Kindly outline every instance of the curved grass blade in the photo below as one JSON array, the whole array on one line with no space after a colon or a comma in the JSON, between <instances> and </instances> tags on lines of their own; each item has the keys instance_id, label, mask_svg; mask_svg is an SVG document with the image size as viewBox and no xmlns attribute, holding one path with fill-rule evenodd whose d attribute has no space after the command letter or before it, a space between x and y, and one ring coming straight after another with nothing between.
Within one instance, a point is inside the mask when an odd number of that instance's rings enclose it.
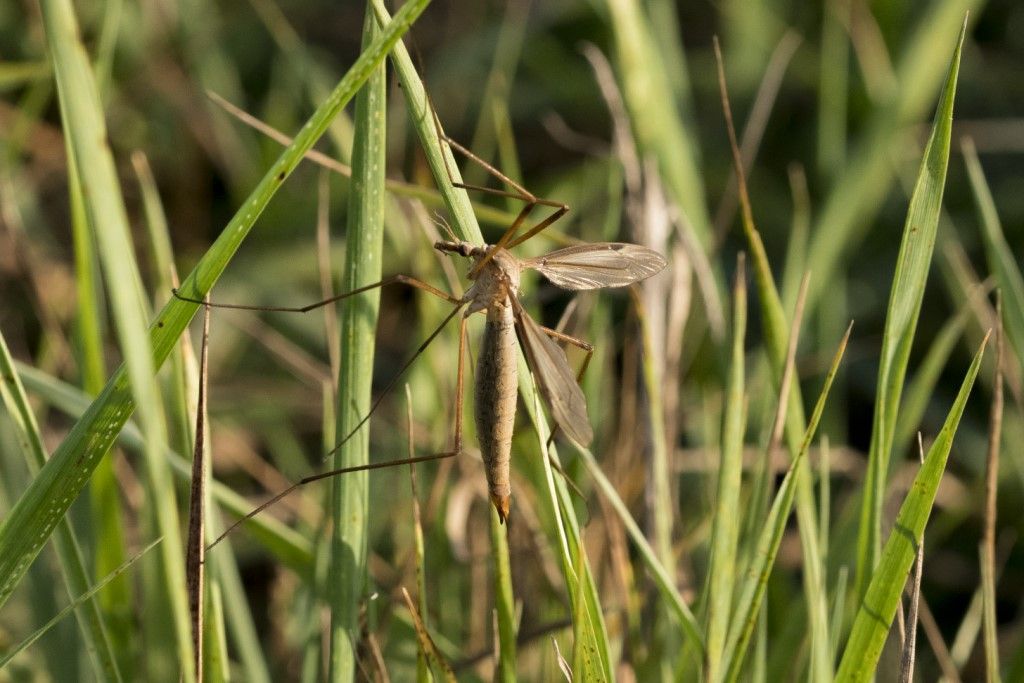
<instances>
[{"instance_id":1,"label":"curved grass blade","mask_svg":"<svg viewBox=\"0 0 1024 683\"><path fill-rule=\"evenodd\" d=\"M925 150L908 211L889 301L882 344L867 472L858 533L855 591L857 596L863 597L878 558L882 518L882 505L897 422L897 416L912 344L934 248L948 163L954 101L962 47L967 25L965 21L961 28L937 110L931 135Z\"/></svg>"},{"instance_id":2,"label":"curved grass blade","mask_svg":"<svg viewBox=\"0 0 1024 683\"><path fill-rule=\"evenodd\" d=\"M268 516L260 516L248 521L249 532L258 540L281 562L300 574L311 569L313 560L311 544L289 527ZM36 393L51 405L72 418L80 419L90 407L89 397L77 389L34 368L15 362L18 375L28 389ZM242 517L252 509L251 502L214 479L210 486L212 497L223 508L237 517ZM119 444L131 451L141 452L144 440L139 428L131 421L127 421L118 437ZM186 486L191 475L191 462L169 448L164 454L171 466L173 472Z\"/></svg>"},{"instance_id":3,"label":"curved grass blade","mask_svg":"<svg viewBox=\"0 0 1024 683\"><path fill-rule=\"evenodd\" d=\"M462 180L451 149L440 142L434 116L429 106L424 86L402 41L398 41L389 56L401 83L410 118L443 201L450 214L453 229L459 238L475 244L483 244L484 240L468 194L464 189L455 187L452 183L458 183ZM370 0L381 26L391 26L398 16L392 19L381 0Z\"/></svg>"},{"instance_id":4,"label":"curved grass blade","mask_svg":"<svg viewBox=\"0 0 1024 683\"><path fill-rule=\"evenodd\" d=\"M765 343L773 381L777 390L781 392L786 363L790 329L779 293L774 281L764 244L754 222L739 146L736 139L723 64L716 39L715 44L723 109L734 165L744 233L749 246L764 324ZM810 632L811 678L825 680L831 676L831 660L828 656L828 619L820 538L811 471L805 463L797 467L797 517L802 551L805 558L803 580ZM799 382L790 384L786 415L785 434L791 458L795 459L800 449L802 435L806 430L806 420Z\"/></svg>"},{"instance_id":5,"label":"curved grass blade","mask_svg":"<svg viewBox=\"0 0 1024 683\"><path fill-rule=\"evenodd\" d=\"M128 384L127 370L122 366L108 382L104 390L74 427L11 511L0 528L0 605L6 601L49 535L83 487L97 461L107 452L135 406ZM270 168L214 244L182 284L184 295L201 298L209 292L273 195L328 125L331 119L354 95L375 67L428 4L430 0L412 0L403 7L370 48L364 51L328 98L314 113L292 143ZM149 344L152 349L154 367L160 366L199 306L172 297L151 326Z\"/></svg>"},{"instance_id":6,"label":"curved grass blade","mask_svg":"<svg viewBox=\"0 0 1024 683\"><path fill-rule=\"evenodd\" d=\"M85 593L79 596L44 625L20 643L13 647L0 658L0 669L7 665L15 656L29 647L58 623L72 611L93 598L97 593L114 580L164 539L158 538L109 574Z\"/></svg>"},{"instance_id":7,"label":"curved grass blade","mask_svg":"<svg viewBox=\"0 0 1024 683\"><path fill-rule=\"evenodd\" d=\"M623 97L630 114L638 144L645 154L658 160L659 172L674 201L686 215L695 235L706 250L712 242L711 220L704 199L704 186L698 168L698 153L691 136L670 95L672 78L656 45L648 19L644 14L643 3L633 0L608 0L609 24L614 34L617 62L622 75Z\"/></svg>"},{"instance_id":8,"label":"curved grass blade","mask_svg":"<svg viewBox=\"0 0 1024 683\"><path fill-rule=\"evenodd\" d=\"M1006 332L1019 364L1024 368L1024 278L1021 273L1019 257L1015 255L1006 240L994 202L972 141L965 139L961 145L979 214L989 269L996 278L1005 300L1004 308Z\"/></svg>"},{"instance_id":9,"label":"curved grass blade","mask_svg":"<svg viewBox=\"0 0 1024 683\"><path fill-rule=\"evenodd\" d=\"M701 629L694 615L676 588L675 580L662 564L639 526L632 516L613 485L604 474L593 455L588 449L577 448L588 470L601 491L618 515L630 538L636 546L642 560L647 567L667 606L683 628L684 633L698 652L704 652L704 642Z\"/></svg>"},{"instance_id":10,"label":"curved grass blade","mask_svg":"<svg viewBox=\"0 0 1024 683\"><path fill-rule=\"evenodd\" d=\"M828 374L807 428L801 447L775 497L756 546L756 551L742 581L733 613L732 625L723 655L726 673L724 680L733 681L738 680L749 641L757 622L768 579L772 570L793 504L797 489L797 471L807 452L816 432L834 380L846 348L852 327L851 323L834 356Z\"/></svg>"},{"instance_id":11,"label":"curved grass blade","mask_svg":"<svg viewBox=\"0 0 1024 683\"><path fill-rule=\"evenodd\" d=\"M584 670L576 669L574 674L584 680L613 680L608 638L595 581L584 551L580 532L568 488L564 480L554 476L552 462L557 462L556 452L548 443L550 432L540 410L540 394L536 386L530 383L531 400L524 400L525 408L536 428L542 464L543 485L538 485L538 490L545 489L549 495L539 498L551 506L544 512L553 520L546 530L561 555L562 572L569 592L575 648L584 648L588 656L581 660L588 668ZM520 376L524 374L525 362L520 361Z\"/></svg>"},{"instance_id":12,"label":"curved grass blade","mask_svg":"<svg viewBox=\"0 0 1024 683\"><path fill-rule=\"evenodd\" d=\"M988 338L987 335L974 358L947 418L903 502L877 566L871 576L847 642L836 678L841 683L849 681L866 681L872 678L911 566L916 556L948 458L957 428L980 365Z\"/></svg>"},{"instance_id":13,"label":"curved grass blade","mask_svg":"<svg viewBox=\"0 0 1024 683\"><path fill-rule=\"evenodd\" d=\"M891 188L893 149L898 147L907 124L925 115L941 77L944 64L941 56L953 31L963 26L966 14L983 3L979 0L947 0L930 4L913 33L905 43L896 70L898 87L892 89L892 98L874 114L863 137L855 146L845 167L839 171L812 232L808 261L816 276L809 293L808 306L812 311L842 265L850 246L857 243L879 210Z\"/></svg>"},{"instance_id":14,"label":"curved grass blade","mask_svg":"<svg viewBox=\"0 0 1024 683\"><path fill-rule=\"evenodd\" d=\"M35 416L29 403L8 348L5 337L0 332L0 396L16 429L30 472L37 473L46 461L45 449ZM121 680L118 663L107 634L106 625L97 600L88 600L76 613L80 629L90 652L94 653L93 660L95 672L99 677L111 680ZM71 597L85 593L89 583L89 573L73 528L68 520L62 520L55 541L55 545L66 585Z\"/></svg>"},{"instance_id":15,"label":"curved grass blade","mask_svg":"<svg viewBox=\"0 0 1024 683\"><path fill-rule=\"evenodd\" d=\"M58 93L62 127L68 151L68 172L73 190L81 193L89 231L97 246L118 344L124 359L131 395L139 411L139 423L145 436L145 468L149 502L145 511L167 542L160 546L156 559L161 575L158 590L151 592L169 613L159 624L167 630L154 644L150 663L165 655L168 662L179 661L186 682L196 679L188 668L192 658L179 519L173 487L166 463L160 456L167 435L161 397L154 380L155 370L146 335L147 305L144 298L141 277L132 248L129 223L115 164L110 148L98 82L85 51L71 0L48 0L39 4Z\"/></svg>"}]
</instances>

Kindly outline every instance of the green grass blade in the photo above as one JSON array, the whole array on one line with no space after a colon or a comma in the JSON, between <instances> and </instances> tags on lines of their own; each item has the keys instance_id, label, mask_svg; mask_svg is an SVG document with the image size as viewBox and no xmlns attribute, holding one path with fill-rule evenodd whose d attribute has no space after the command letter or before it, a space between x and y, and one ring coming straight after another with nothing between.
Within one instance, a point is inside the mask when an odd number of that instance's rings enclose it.
<instances>
[{"instance_id":1,"label":"green grass blade","mask_svg":"<svg viewBox=\"0 0 1024 683\"><path fill-rule=\"evenodd\" d=\"M925 116L934 91L942 76L943 60L936 58L956 28L963 28L965 15L980 4L981 0L947 0L932 3L914 32L907 40L896 69L898 87L893 88L893 98L874 114L862 139L857 144L848 163L829 193L814 229L809 261L814 269L815 278L808 296L808 307L812 310L842 264L845 252L859 243L873 216L879 211L891 187L893 146L897 146L907 123Z\"/></svg>"},{"instance_id":2,"label":"green grass blade","mask_svg":"<svg viewBox=\"0 0 1024 683\"><path fill-rule=\"evenodd\" d=\"M288 527L266 515L260 515L248 521L246 526L255 539L261 542L278 560L299 573L307 571L312 567L312 549L309 542ZM19 377L29 390L37 394L48 403L72 418L79 419L90 409L90 398L79 390L36 369L17 362L15 364ZM211 494L218 504L233 516L242 517L252 510L251 502L219 482L213 481L211 485ZM144 444L143 435L133 421L127 421L118 437L118 443L135 452L141 452ZM171 466L173 473L186 484L191 474L190 462L178 453L169 449L164 454Z\"/></svg>"},{"instance_id":3,"label":"green grass blade","mask_svg":"<svg viewBox=\"0 0 1024 683\"><path fill-rule=\"evenodd\" d=\"M467 191L453 186L462 180L455 160L448 146L441 144L433 115L429 109L424 86L403 43L399 40L391 54L391 60L399 77L410 118L443 201L449 212L453 230L461 239L477 244L484 243ZM383 25L390 26L393 21L381 0L371 0L375 12Z\"/></svg>"},{"instance_id":4,"label":"green grass blade","mask_svg":"<svg viewBox=\"0 0 1024 683\"><path fill-rule=\"evenodd\" d=\"M30 646L49 631L71 612L92 599L95 595L129 568L163 539L156 539L109 574L85 593L77 597L66 607L43 626L38 629L27 638L7 651L0 659L0 669L7 665L15 656Z\"/></svg>"},{"instance_id":5,"label":"green grass blade","mask_svg":"<svg viewBox=\"0 0 1024 683\"><path fill-rule=\"evenodd\" d=\"M958 425L978 371L985 347L984 342L975 356L943 427L932 446L901 507L888 540L870 580L856 617L843 654L836 680L845 683L849 681L867 681L872 678L911 566L913 562L934 502L936 492L944 471Z\"/></svg>"},{"instance_id":6,"label":"green grass blade","mask_svg":"<svg viewBox=\"0 0 1024 683\"><path fill-rule=\"evenodd\" d=\"M356 98L352 188L349 198L345 262L340 291L351 291L381 280L386 158L386 87L385 68L382 62L373 72ZM361 639L359 617L367 580L367 529L370 512L368 472L364 471L332 479L332 513L334 518L329 576L331 616L330 680L352 680L358 671L356 648ZM344 437L352 432L370 410L375 338L381 290L373 289L342 301L340 308L340 366L337 403L337 435ZM367 423L335 452L332 466L337 469L369 464L369 427ZM363 36L364 50L381 32L367 4Z\"/></svg>"},{"instance_id":7,"label":"green grass blade","mask_svg":"<svg viewBox=\"0 0 1024 683\"><path fill-rule=\"evenodd\" d=\"M816 680L827 680L831 674L831 665L828 656L828 620L823 567L812 475L805 462L797 466L797 514L802 552L805 559L803 579L810 629L811 677ZM743 180L740 186L742 226L750 252L761 307L765 345L775 389L780 391L786 361L790 330L781 298L775 283L762 238L755 224ZM801 440L806 428L806 420L799 383L794 381L789 390L785 429L785 435L791 458L795 459L801 447ZM737 175L743 173L730 110L726 108L726 118ZM724 89L725 78L724 70L720 64L720 81Z\"/></svg>"},{"instance_id":8,"label":"green grass blade","mask_svg":"<svg viewBox=\"0 0 1024 683\"><path fill-rule=\"evenodd\" d=\"M855 594L863 598L878 558L882 520L882 503L885 491L899 405L910 353L933 252L948 164L953 108L961 51L966 29L964 21L954 50L947 77L937 109L933 129L923 157L909 207L889 300L882 345L867 473L858 534Z\"/></svg>"},{"instance_id":9,"label":"green grass blade","mask_svg":"<svg viewBox=\"0 0 1024 683\"><path fill-rule=\"evenodd\" d=\"M1024 278L1021 273L1019 255L1015 255L1004 235L999 217L973 143L969 139L963 141L961 146L978 210L989 269L995 276L1004 298L1004 313L1006 333L1020 365L1024 369Z\"/></svg>"},{"instance_id":10,"label":"green grass blade","mask_svg":"<svg viewBox=\"0 0 1024 683\"><path fill-rule=\"evenodd\" d=\"M146 597L162 594L161 603L169 612L163 622L171 630L173 643L162 638L153 644L153 652L164 651L169 659L178 661L185 682L196 680L196 673L189 668L193 658L177 500L166 461L161 457L166 434L160 395L154 380L155 371L146 332L147 309L141 279L131 246L130 228L113 156L110 149L99 87L82 45L74 10L69 0L51 0L40 4L59 97L63 129L69 145L69 175L78 177L90 227L96 240L118 340L144 435L148 499L147 514L152 516L160 535L167 541L159 547L157 563L161 580Z\"/></svg>"},{"instance_id":11,"label":"green grass blade","mask_svg":"<svg viewBox=\"0 0 1024 683\"><path fill-rule=\"evenodd\" d=\"M36 419L28 400L9 351L5 337L0 332L0 396L15 426L30 472L37 473L46 463L46 452ZM92 658L96 676L104 680L121 680L120 670L107 631L107 627L98 599L80 602L81 606L76 612L79 627ZM85 592L89 584L89 575L73 528L69 520L61 520L55 543L67 589L72 598Z\"/></svg>"},{"instance_id":12,"label":"green grass blade","mask_svg":"<svg viewBox=\"0 0 1024 683\"><path fill-rule=\"evenodd\" d=\"M498 648L496 680L511 683L516 682L516 661L517 651L514 597L506 526L502 524L493 506L488 506L493 553L495 604L497 632L495 640Z\"/></svg>"},{"instance_id":13,"label":"green grass blade","mask_svg":"<svg viewBox=\"0 0 1024 683\"><path fill-rule=\"evenodd\" d=\"M625 100L638 144L643 154L657 159L661 176L674 201L686 215L694 233L704 247L708 248L712 241L711 228L699 166L697 149L669 94L673 91L672 81L640 3L636 0L608 0L609 19L615 42L617 62Z\"/></svg>"},{"instance_id":14,"label":"green grass blade","mask_svg":"<svg viewBox=\"0 0 1024 683\"><path fill-rule=\"evenodd\" d=\"M634 519L614 487L604 474L593 455L588 449L578 449L583 461L601 492L612 506L622 523L653 578L668 608L682 626L693 647L702 653L705 647L701 627L689 607L678 592L674 579L660 562L640 527Z\"/></svg>"},{"instance_id":15,"label":"green grass blade","mask_svg":"<svg viewBox=\"0 0 1024 683\"><path fill-rule=\"evenodd\" d=\"M959 311L943 325L939 332L932 337L932 342L924 359L908 384L900 406L893 445L895 449L900 449L911 443L927 407L935 393L942 372L949 358L961 337L967 323L974 314L973 299L978 296L983 296L983 292L979 291L964 302Z\"/></svg>"},{"instance_id":16,"label":"green grass blade","mask_svg":"<svg viewBox=\"0 0 1024 683\"><path fill-rule=\"evenodd\" d=\"M963 27L965 14L981 4L981 0L946 0L931 3L914 32L906 42L896 68L898 86L892 90L893 98L878 110L869 122L867 131L853 150L848 164L837 175L812 234L809 259L815 277L808 295L808 306L810 311L827 289L837 270L843 266L847 250L858 241L880 208L892 185L892 150L899 146L907 124L925 115L935 89L941 82L945 61L940 57L953 31Z\"/></svg>"},{"instance_id":17,"label":"green grass blade","mask_svg":"<svg viewBox=\"0 0 1024 683\"><path fill-rule=\"evenodd\" d=\"M818 171L827 177L842 166L845 159L847 135L849 68L850 41L845 27L849 25L851 11L849 4L838 0L827 0L823 4L821 38L821 51L818 96L817 160Z\"/></svg>"},{"instance_id":18,"label":"green grass blade","mask_svg":"<svg viewBox=\"0 0 1024 683\"><path fill-rule=\"evenodd\" d=\"M750 563L738 586L738 598L735 603L734 615L723 657L726 673L724 680L736 681L741 672L747 646L756 624L767 586L798 488L798 472L816 432L834 380L845 352L850 333L848 329L835 354L797 455L792 461L788 472L775 497L757 543L757 548Z\"/></svg>"},{"instance_id":19,"label":"green grass blade","mask_svg":"<svg viewBox=\"0 0 1024 683\"><path fill-rule=\"evenodd\" d=\"M742 455L746 404L745 395L744 346L747 313L745 269L741 258L737 268L733 297L733 323L732 350L727 383L721 441L721 454L718 479L718 493L715 508L708 569L709 585L706 635L705 674L707 680L718 681L725 670L722 657L733 612L733 592L737 572L736 567L740 509L735 502L741 499L740 492L743 466Z\"/></svg>"},{"instance_id":20,"label":"green grass blade","mask_svg":"<svg viewBox=\"0 0 1024 683\"><path fill-rule=\"evenodd\" d=\"M82 374L81 383L86 392L93 396L101 392L107 372L104 359L102 314L99 299L102 285L97 268L98 262L77 172L68 175L71 204L71 224L74 244L77 305L77 331L80 352L78 356ZM90 501L94 538L101 540L94 547L94 576L105 576L125 561L127 555L125 546L124 513L112 459L101 459L90 481ZM129 606L134 600L128 576L123 576L111 582L99 595L99 602L104 612L113 649L121 654L120 665L126 676L132 678L130 651L134 632ZM71 156L70 139L64 138Z\"/></svg>"},{"instance_id":21,"label":"green grass blade","mask_svg":"<svg viewBox=\"0 0 1024 683\"><path fill-rule=\"evenodd\" d=\"M555 476L551 463L558 458L554 448L544 447L550 435L546 422L541 418L539 395L534 387L531 376L526 370L525 360L520 356L520 377L526 376L530 380L531 400L523 402L536 428L542 459L544 484L537 489L546 489L548 495L540 498L550 506L546 512L554 522L546 530L558 549L573 616L574 652L581 655L577 663L585 667L577 671L573 674L583 680L613 680L608 638L596 585L584 549L570 494L564 480Z\"/></svg>"},{"instance_id":22,"label":"green grass blade","mask_svg":"<svg viewBox=\"0 0 1024 683\"><path fill-rule=\"evenodd\" d=\"M0 528L0 576L4 577L0 590L0 604L6 601L51 532L84 485L99 458L106 454L134 407L126 370L123 366L116 373L15 505ZM427 5L430 0L413 0L402 7L374 45L363 52L329 97L314 113L292 143L270 168L215 243L181 285L185 295L201 299L210 290L273 195L328 125L331 119L354 95L374 68ZM157 316L150 330L150 343L155 367L161 365L199 305L172 299Z\"/></svg>"}]
</instances>

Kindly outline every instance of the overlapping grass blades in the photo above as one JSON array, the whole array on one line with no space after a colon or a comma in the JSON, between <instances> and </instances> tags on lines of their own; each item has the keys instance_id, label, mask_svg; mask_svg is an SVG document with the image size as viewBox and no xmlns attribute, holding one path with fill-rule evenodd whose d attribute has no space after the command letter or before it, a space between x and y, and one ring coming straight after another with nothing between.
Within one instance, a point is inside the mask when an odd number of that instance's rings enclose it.
<instances>
[{"instance_id":1,"label":"overlapping grass blades","mask_svg":"<svg viewBox=\"0 0 1024 683\"><path fill-rule=\"evenodd\" d=\"M0 590L0 603L6 601L42 545L86 482L97 460L107 452L135 406L129 384L127 368L122 367L115 374L11 511L0 528L0 574L5 578ZM404 6L369 49L365 50L328 98L316 111L292 143L271 167L229 223L218 240L181 285L186 296L202 298L217 280L238 247L278 188L329 124L334 115L350 100L394 44L426 6L430 0L415 0ZM141 348L152 350L151 367L162 363L197 309L197 305L172 299L159 314ZM133 287L125 281L121 286Z\"/></svg>"},{"instance_id":2,"label":"overlapping grass blades","mask_svg":"<svg viewBox=\"0 0 1024 683\"><path fill-rule=\"evenodd\" d=\"M836 675L838 682L871 680L906 582L908 572L923 539L924 529L929 517L939 483L943 475L954 437L983 357L985 343L977 352L943 426L932 445L902 505L860 605Z\"/></svg>"},{"instance_id":3,"label":"overlapping grass blades","mask_svg":"<svg viewBox=\"0 0 1024 683\"><path fill-rule=\"evenodd\" d=\"M956 44L936 113L933 129L923 157L908 211L890 296L882 345L867 473L860 518L855 583L856 595L863 598L878 559L882 521L882 505L888 479L890 457L897 423L897 416L909 359L934 246L948 164L954 100L962 46L967 26L965 20Z\"/></svg>"}]
</instances>

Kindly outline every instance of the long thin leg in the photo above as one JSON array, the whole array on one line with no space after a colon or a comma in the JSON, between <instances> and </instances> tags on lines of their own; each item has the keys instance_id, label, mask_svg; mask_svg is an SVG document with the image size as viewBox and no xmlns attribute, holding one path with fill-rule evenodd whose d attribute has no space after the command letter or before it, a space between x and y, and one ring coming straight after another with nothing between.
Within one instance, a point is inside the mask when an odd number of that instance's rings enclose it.
<instances>
[{"instance_id":1,"label":"long thin leg","mask_svg":"<svg viewBox=\"0 0 1024 683\"><path fill-rule=\"evenodd\" d=\"M353 472L379 469L403 465L412 465L418 463L443 459L457 455L459 451L447 451L428 455L336 469L308 476L276 494L247 514L236 521L211 543L206 547L207 552L218 544L239 526L263 511L296 490L308 484L328 478Z\"/></svg>"},{"instance_id":2,"label":"long thin leg","mask_svg":"<svg viewBox=\"0 0 1024 683\"><path fill-rule=\"evenodd\" d=\"M450 147L478 164L494 177L513 188L515 192L464 183L455 181L445 158L445 169L453 186L468 190L478 191L498 196L520 200L526 203L513 223L508 227L499 240L474 266L470 271L469 278L473 279L499 249L510 248L519 244L542 231L562 217L569 209L567 204L535 196L524 187L447 135L443 130L435 110L431 108L438 137ZM552 207L556 209L552 214L527 230L525 234L514 240L516 233L529 215L537 205Z\"/></svg>"},{"instance_id":3,"label":"long thin leg","mask_svg":"<svg viewBox=\"0 0 1024 683\"><path fill-rule=\"evenodd\" d=\"M401 274L397 274L380 281L300 307L284 307L206 302L202 300L184 296L176 289L172 289L172 294L178 299L192 303L203 304L211 307L241 310L304 313L372 289L396 283L403 283L425 291L449 302L455 304L461 303L460 299L418 279Z\"/></svg>"},{"instance_id":4,"label":"long thin leg","mask_svg":"<svg viewBox=\"0 0 1024 683\"><path fill-rule=\"evenodd\" d=\"M324 456L325 460L331 456L349 440L370 418L379 406L383 399L410 366L459 311L465 303L458 300L456 305L451 312L417 349L407 362L401 367L399 371L387 384L373 403L369 411L350 432L341 439L334 448ZM460 337L460 349L465 335L464 331L465 321L462 325L462 333ZM461 426L461 400L457 408L460 418L459 423ZM461 432L458 432L458 437L461 447ZM459 370L461 374L462 369L460 360Z\"/></svg>"},{"instance_id":5,"label":"long thin leg","mask_svg":"<svg viewBox=\"0 0 1024 683\"><path fill-rule=\"evenodd\" d=\"M369 464L335 469L307 476L278 493L232 524L207 547L207 551L218 544L239 526L301 487L324 479L349 473L379 469L403 465L409 465L456 456L462 452L462 430L464 383L464 366L467 326L467 317L463 316L460 323L459 356L457 368L457 379L453 445L451 450L433 454ZM381 399L410 365L461 308L461 306L456 307L418 349L411 359L406 363L395 378L388 385L366 415L355 428L328 456L335 451L367 421L379 404Z\"/></svg>"},{"instance_id":6,"label":"long thin leg","mask_svg":"<svg viewBox=\"0 0 1024 683\"><path fill-rule=\"evenodd\" d=\"M453 445L451 450L433 454L369 464L335 469L307 476L276 494L227 528L219 537L208 546L207 550L215 546L242 524L299 488L324 479L349 473L379 469L403 465L409 465L456 456L462 452L462 429L464 386L464 364L467 333L467 317L463 316L460 323L459 354L457 369L457 379ZM401 375L461 308L460 304L428 338L383 391L382 396L388 391ZM342 443L358 430L369 418L380 403L379 397L368 413ZM334 450L341 447L340 443Z\"/></svg>"}]
</instances>

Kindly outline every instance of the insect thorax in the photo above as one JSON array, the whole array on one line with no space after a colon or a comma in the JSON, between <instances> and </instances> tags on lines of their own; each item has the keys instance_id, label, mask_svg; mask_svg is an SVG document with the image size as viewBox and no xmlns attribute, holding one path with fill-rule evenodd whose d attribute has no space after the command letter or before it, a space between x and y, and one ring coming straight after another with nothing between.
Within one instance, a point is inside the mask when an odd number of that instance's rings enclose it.
<instances>
[{"instance_id":1,"label":"insect thorax","mask_svg":"<svg viewBox=\"0 0 1024 683\"><path fill-rule=\"evenodd\" d=\"M471 298L470 313L487 309L489 319L504 317L505 309L510 309L509 295L515 296L519 290L521 265L517 258L505 250L499 250L484 265L477 275L475 283L468 294ZM474 265L482 259L484 254L474 255Z\"/></svg>"}]
</instances>

